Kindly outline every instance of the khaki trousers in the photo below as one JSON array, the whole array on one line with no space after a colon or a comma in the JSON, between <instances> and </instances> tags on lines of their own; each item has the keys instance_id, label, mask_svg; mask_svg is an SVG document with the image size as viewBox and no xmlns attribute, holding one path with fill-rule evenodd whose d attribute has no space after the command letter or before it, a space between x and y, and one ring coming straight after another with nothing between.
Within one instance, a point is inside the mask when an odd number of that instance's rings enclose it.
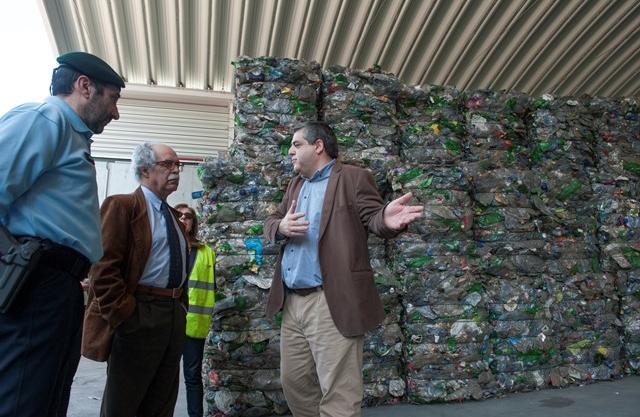
<instances>
[{"instance_id":1,"label":"khaki trousers","mask_svg":"<svg viewBox=\"0 0 640 417\"><path fill-rule=\"evenodd\" d=\"M294 417L360 417L363 394L362 366L363 356L363 336L345 338L335 326L327 304L324 292L320 290L305 297L288 292L284 304L281 334L281 375L283 391L291 411Z\"/></svg>"}]
</instances>

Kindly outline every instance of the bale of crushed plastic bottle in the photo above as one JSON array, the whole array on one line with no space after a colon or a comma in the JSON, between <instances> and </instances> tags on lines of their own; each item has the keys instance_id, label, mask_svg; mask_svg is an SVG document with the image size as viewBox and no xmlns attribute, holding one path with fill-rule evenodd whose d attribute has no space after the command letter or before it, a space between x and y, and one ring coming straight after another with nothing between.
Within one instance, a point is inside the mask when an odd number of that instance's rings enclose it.
<instances>
[{"instance_id":1,"label":"bale of crushed plastic bottle","mask_svg":"<svg viewBox=\"0 0 640 417\"><path fill-rule=\"evenodd\" d=\"M469 182L463 170L457 167L432 167L406 163L387 173L393 192L394 199L408 192L413 192L413 204L419 204L424 206L423 217L409 225L408 232L418 235L431 236L436 240L446 235L447 240L466 240L472 237L472 217L471 200L468 194Z\"/></svg>"},{"instance_id":2,"label":"bale of crushed plastic bottle","mask_svg":"<svg viewBox=\"0 0 640 417\"><path fill-rule=\"evenodd\" d=\"M216 267L223 266L223 271L218 273L220 293L216 301L212 327L205 344L204 362L206 395L210 413L221 412L228 416L241 415L253 415L284 414L288 409L281 389L279 373L280 349L280 326L279 317L267 319L264 314L264 309L273 271L262 267L265 258L255 246L250 245L250 254L242 264L234 265L237 270L225 270L228 259L241 256L225 254L234 252L242 247L236 240L219 240L216 252L219 253Z\"/></svg>"},{"instance_id":3,"label":"bale of crushed plastic bottle","mask_svg":"<svg viewBox=\"0 0 640 417\"><path fill-rule=\"evenodd\" d=\"M507 207L529 207L530 203L526 201L526 194L529 190L526 175L528 171L530 155L526 130L525 117L528 111L529 98L519 93L484 90L465 93L464 111L467 131L464 169L472 184L474 197L483 206L494 203ZM495 194L498 200L491 197ZM483 181L489 181L486 185Z\"/></svg>"},{"instance_id":4,"label":"bale of crushed plastic bottle","mask_svg":"<svg viewBox=\"0 0 640 417\"><path fill-rule=\"evenodd\" d=\"M278 59L271 57L240 57L234 63L236 84L234 106L234 114L235 134L229 152L232 161L245 176L254 179L245 181L248 189L237 192L251 192L251 186L256 187L267 184L284 192L286 185L292 174L292 168L288 155L288 150L294 130L304 122L318 119L318 102L321 89L322 73L319 64L302 60Z\"/></svg>"},{"instance_id":5,"label":"bale of crushed plastic bottle","mask_svg":"<svg viewBox=\"0 0 640 417\"><path fill-rule=\"evenodd\" d=\"M200 168L200 174L206 193L201 202L201 237L214 245L216 253L216 278L219 287L212 328L205 345L204 361L206 396L210 414L221 413L228 416L283 414L288 410L280 385L279 371L280 337L279 321L267 319L263 313L273 273L273 267L277 254L277 246L266 244L263 235L263 220L274 211L283 196L286 178L280 168L283 164L267 157L253 164L254 156L248 152L253 145L242 144L240 148L249 162L235 154L226 159L207 160Z\"/></svg>"},{"instance_id":6,"label":"bale of crushed plastic bottle","mask_svg":"<svg viewBox=\"0 0 640 417\"><path fill-rule=\"evenodd\" d=\"M595 233L595 206L590 179L596 171L596 163L594 151L594 114L588 111L584 104L572 98L555 98L546 95L536 101L537 109L531 113L530 144L532 167L538 174L538 178L532 190L534 203L541 212L542 230L549 233L568 235L576 234L590 235Z\"/></svg>"},{"instance_id":7,"label":"bale of crushed plastic bottle","mask_svg":"<svg viewBox=\"0 0 640 417\"><path fill-rule=\"evenodd\" d=\"M470 181L473 206L473 234L474 244L469 253L470 262L477 275L478 295L482 294L482 306L488 311L493 329L489 350L489 367L494 374L535 370L543 366L549 366L550 357L547 352L552 351L553 338L537 339L528 332L518 333L522 328L522 320L531 320L536 317L536 306L545 303L547 298L532 277L541 273L543 261L540 251L545 244L537 226L539 214L531 200L531 189L536 177L531 171L525 120L529 107L529 98L519 93L479 90L465 94L465 108L466 128L468 133L465 172Z\"/></svg>"},{"instance_id":8,"label":"bale of crushed plastic bottle","mask_svg":"<svg viewBox=\"0 0 640 417\"><path fill-rule=\"evenodd\" d=\"M352 150L353 151L360 151L372 148L382 147L388 150L393 151L396 145L398 132L394 125L384 125L368 122L355 118L345 117L343 120L334 122L330 124L335 134L338 145L342 151Z\"/></svg>"},{"instance_id":9,"label":"bale of crushed plastic bottle","mask_svg":"<svg viewBox=\"0 0 640 417\"><path fill-rule=\"evenodd\" d=\"M510 141L515 144L521 144L525 137L526 129L524 117L529 112L530 97L516 92L485 90L477 90L464 94L464 104L466 120L466 127L468 135L477 138L484 137Z\"/></svg>"},{"instance_id":10,"label":"bale of crushed plastic bottle","mask_svg":"<svg viewBox=\"0 0 640 417\"><path fill-rule=\"evenodd\" d=\"M282 82L299 84L320 82L319 65L315 62L308 62L303 60L269 57L253 57L241 56L232 63L235 69L235 79L237 85L258 82Z\"/></svg>"},{"instance_id":11,"label":"bale of crushed plastic bottle","mask_svg":"<svg viewBox=\"0 0 640 417\"><path fill-rule=\"evenodd\" d=\"M624 99L622 100L610 100L598 103L603 107L601 115L595 121L597 134L595 140L595 146L598 169L598 174L600 181L637 182L640 178L640 133L639 106L635 100Z\"/></svg>"},{"instance_id":12,"label":"bale of crushed plastic bottle","mask_svg":"<svg viewBox=\"0 0 640 417\"><path fill-rule=\"evenodd\" d=\"M288 412L288 407L283 392L278 390L264 388L259 390L233 390L225 387L229 378L224 374L222 378L215 372L210 372L208 379L205 379L205 399L210 406L208 412L213 416L266 416L275 414L282 415ZM270 382L280 379L278 378L274 379L272 374L265 374L258 373L250 376ZM271 385L266 384L267 387Z\"/></svg>"},{"instance_id":13,"label":"bale of crushed plastic bottle","mask_svg":"<svg viewBox=\"0 0 640 417\"><path fill-rule=\"evenodd\" d=\"M620 317L622 324L624 339L625 371L628 373L640 374L640 268L635 267L633 270L626 273L627 277L624 294L621 299L621 306Z\"/></svg>"},{"instance_id":14,"label":"bale of crushed plastic bottle","mask_svg":"<svg viewBox=\"0 0 640 417\"><path fill-rule=\"evenodd\" d=\"M485 368L490 353L487 342L491 327L487 319L487 312L477 298L469 297L460 302L419 304L408 303L404 328L407 340L405 344L405 361L408 375L421 378L472 378L475 370Z\"/></svg>"},{"instance_id":15,"label":"bale of crushed plastic bottle","mask_svg":"<svg viewBox=\"0 0 640 417\"><path fill-rule=\"evenodd\" d=\"M347 118L352 119L358 119L368 123L383 125L397 125L396 110L396 102L402 87L400 80L392 74L385 73L378 67L374 67L367 70L355 70L336 65L333 65L323 71L323 87L322 119L330 123L340 122Z\"/></svg>"},{"instance_id":16,"label":"bale of crushed plastic bottle","mask_svg":"<svg viewBox=\"0 0 640 417\"><path fill-rule=\"evenodd\" d=\"M388 173L394 197L413 192L413 204L424 205L423 218L410 225L407 232L389 243L389 256L394 271L404 282L402 302L406 313L402 328L405 339L404 348L404 371L407 376L407 398L413 402L433 401L419 389L420 381L431 379L472 378L487 367L483 360L487 352L480 355L474 348L481 344L484 337L477 323L481 323L482 306L474 290L477 286L467 257L472 235L472 202L469 195L469 181L457 163L461 157L461 152L454 158L441 153L442 159L416 158L407 160L404 154L402 165ZM434 148L415 142L410 150L408 146L409 134L418 141L418 122L404 125L402 146L408 153L420 148L434 155ZM437 137L442 120L426 125L427 133L423 136ZM424 123L429 115L421 114Z\"/></svg>"},{"instance_id":17,"label":"bale of crushed plastic bottle","mask_svg":"<svg viewBox=\"0 0 640 417\"><path fill-rule=\"evenodd\" d=\"M313 115L317 112L316 105L318 98L318 83L306 83L302 84L296 83L274 82L255 82L248 84L241 84L237 85L235 94L236 102L236 113L244 115L264 113L290 114L304 116Z\"/></svg>"},{"instance_id":18,"label":"bale of crushed plastic bottle","mask_svg":"<svg viewBox=\"0 0 640 417\"><path fill-rule=\"evenodd\" d=\"M383 192L388 188L386 182L386 172L398 164L398 123L396 115L396 102L401 86L399 79L392 74L383 73L379 68L371 68L367 70L355 70L335 65L323 70L322 99L319 112L321 119L328 123L335 133L341 161L367 169L372 173L379 189Z\"/></svg>"},{"instance_id":19,"label":"bale of crushed plastic bottle","mask_svg":"<svg viewBox=\"0 0 640 417\"><path fill-rule=\"evenodd\" d=\"M554 168L550 171L542 171L537 181L532 198L533 204L541 212L540 221L542 231L559 236L570 236L577 235L587 239L595 236L596 222L595 214L597 201L591 191L592 187L588 176L582 176L578 175L571 177L571 173L566 173Z\"/></svg>"},{"instance_id":20,"label":"bale of crushed plastic bottle","mask_svg":"<svg viewBox=\"0 0 640 417\"><path fill-rule=\"evenodd\" d=\"M624 233L619 240L603 244L603 252L602 261L603 269L615 275L620 288L619 317L624 346L625 372L634 374L640 372L640 358L638 347L640 340L640 303L639 299L640 289L640 240L624 240Z\"/></svg>"},{"instance_id":21,"label":"bale of crushed plastic bottle","mask_svg":"<svg viewBox=\"0 0 640 417\"><path fill-rule=\"evenodd\" d=\"M280 347L280 318L270 319L265 318L264 309L273 273L275 255L267 254L274 251L268 248L263 252L260 246L261 237L250 237L245 239L219 238L216 247L217 258L216 269L219 291L215 307L212 327L205 344L204 367L206 375L207 397L210 413L223 412L225 416L282 414L288 410L281 390L279 375Z\"/></svg>"},{"instance_id":22,"label":"bale of crushed plastic bottle","mask_svg":"<svg viewBox=\"0 0 640 417\"><path fill-rule=\"evenodd\" d=\"M603 187L594 186L602 161L596 157L597 122L604 108L601 104L590 106L588 102L567 98L556 98L546 95L534 101L529 132L532 170L538 174L532 187L532 202L540 214L537 226L550 244L545 244L543 275L548 279L548 287L554 291L550 310L559 328L557 334L563 366L574 370L581 369L577 375L593 374L592 379L606 379L620 374L621 348L616 310L618 306L613 276L601 273L600 250L597 233L598 223L598 197L593 191ZM602 278L603 292L598 293L598 286L593 283ZM569 287L566 283L581 283ZM585 380L574 376L575 380Z\"/></svg>"},{"instance_id":23,"label":"bale of crushed plastic bottle","mask_svg":"<svg viewBox=\"0 0 640 417\"><path fill-rule=\"evenodd\" d=\"M402 369L402 347L404 338L400 325L403 313L401 301L402 291L402 283L393 272L386 260L386 245L383 239L370 234L368 241L370 262L374 273L374 278L385 312L385 317L383 323L365 335L363 347L363 372L364 392L363 405L368 406L399 403L405 394L405 385Z\"/></svg>"},{"instance_id":24,"label":"bale of crushed plastic bottle","mask_svg":"<svg viewBox=\"0 0 640 417\"><path fill-rule=\"evenodd\" d=\"M243 151L225 158L207 158L198 168L197 173L205 190L213 201L234 201L234 199L273 200L284 195L284 191L293 173L292 165L289 159L275 160L266 157L259 161L249 154ZM263 195L271 193L272 197ZM209 206L208 202L202 206ZM281 194L277 194L279 190Z\"/></svg>"},{"instance_id":25,"label":"bale of crushed plastic bottle","mask_svg":"<svg viewBox=\"0 0 640 417\"><path fill-rule=\"evenodd\" d=\"M280 318L266 319L264 310L277 256L278 247L266 243L262 235L262 220L238 219L234 216L218 216L226 203L215 203L209 209L209 219L216 215L215 221L203 226L203 236L213 238L216 255L216 278L219 289L216 301L213 324L205 345L204 367L207 377L207 399L211 413L223 412L225 416L282 414L288 410L281 391L279 375L280 343ZM235 204L245 204L249 207L262 204L251 200L241 201ZM251 216L256 217L255 212L248 212Z\"/></svg>"},{"instance_id":26,"label":"bale of crushed plastic bottle","mask_svg":"<svg viewBox=\"0 0 640 417\"><path fill-rule=\"evenodd\" d=\"M424 85L402 86L397 104L397 109L399 117L405 121L412 122L431 121L439 119L462 121L460 112L463 98L462 92L453 86L430 85Z\"/></svg>"},{"instance_id":27,"label":"bale of crushed plastic bottle","mask_svg":"<svg viewBox=\"0 0 640 417\"><path fill-rule=\"evenodd\" d=\"M234 124L235 130L234 141L239 144L248 145L276 145L283 147L288 145L296 127L309 120L309 115L286 114L272 113L262 113L252 114L234 113Z\"/></svg>"},{"instance_id":28,"label":"bale of crushed plastic bottle","mask_svg":"<svg viewBox=\"0 0 640 417\"><path fill-rule=\"evenodd\" d=\"M400 156L404 162L424 164L431 166L447 166L458 165L464 157L465 147L465 134L464 121L460 108L460 92L453 87L426 86L403 87L398 100L398 114L400 126Z\"/></svg>"},{"instance_id":29,"label":"bale of crushed plastic bottle","mask_svg":"<svg viewBox=\"0 0 640 417\"><path fill-rule=\"evenodd\" d=\"M406 393L402 369L401 355L404 338L399 323L395 323L383 324L365 335L363 354L363 381L365 386L363 404L369 406L398 403Z\"/></svg>"}]
</instances>

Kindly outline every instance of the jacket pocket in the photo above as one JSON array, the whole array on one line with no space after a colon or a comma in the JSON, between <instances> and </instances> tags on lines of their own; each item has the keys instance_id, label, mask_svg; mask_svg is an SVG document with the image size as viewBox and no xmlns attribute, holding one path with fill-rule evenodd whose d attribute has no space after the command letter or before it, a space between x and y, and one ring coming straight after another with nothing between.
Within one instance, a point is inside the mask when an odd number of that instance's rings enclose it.
<instances>
[{"instance_id":1,"label":"jacket pocket","mask_svg":"<svg viewBox=\"0 0 640 417\"><path fill-rule=\"evenodd\" d=\"M373 280L373 272L371 268L367 268L369 269L357 270L352 270L351 272L351 276L353 280L358 281Z\"/></svg>"}]
</instances>

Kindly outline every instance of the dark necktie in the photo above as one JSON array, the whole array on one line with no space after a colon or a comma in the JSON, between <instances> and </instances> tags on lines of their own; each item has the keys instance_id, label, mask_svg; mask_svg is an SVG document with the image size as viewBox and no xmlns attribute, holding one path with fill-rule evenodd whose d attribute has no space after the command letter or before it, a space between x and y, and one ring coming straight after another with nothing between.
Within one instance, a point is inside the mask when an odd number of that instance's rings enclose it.
<instances>
[{"instance_id":1,"label":"dark necktie","mask_svg":"<svg viewBox=\"0 0 640 417\"><path fill-rule=\"evenodd\" d=\"M170 258L169 279L167 288L175 288L179 287L182 281L182 259L180 241L174 222L173 217L166 202L163 201L161 205L161 212L165 220L166 226L166 231L170 252Z\"/></svg>"}]
</instances>

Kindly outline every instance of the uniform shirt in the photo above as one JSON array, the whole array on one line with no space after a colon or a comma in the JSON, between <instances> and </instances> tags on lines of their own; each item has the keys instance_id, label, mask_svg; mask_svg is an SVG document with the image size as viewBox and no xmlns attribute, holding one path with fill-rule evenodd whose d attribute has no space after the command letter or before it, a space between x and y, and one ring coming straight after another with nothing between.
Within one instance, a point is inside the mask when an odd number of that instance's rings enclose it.
<instances>
[{"instance_id":1,"label":"uniform shirt","mask_svg":"<svg viewBox=\"0 0 640 417\"><path fill-rule=\"evenodd\" d=\"M305 236L289 238L284 251L281 267L284 284L289 288L309 288L322 285L323 280L320 268L318 248L319 232L322 208L331 170L335 163L335 159L315 172L311 178L305 178L298 197L296 211L305 213L304 219L309 221L309 228Z\"/></svg>"},{"instance_id":2,"label":"uniform shirt","mask_svg":"<svg viewBox=\"0 0 640 417\"><path fill-rule=\"evenodd\" d=\"M151 250L143 273L139 281L140 285L166 288L168 284L170 264L170 250L167 237L165 219L161 211L162 200L149 189L145 186L141 186L146 201L148 218L151 231ZM182 283L184 283L186 262L186 242L175 218L172 216L174 224L173 227L177 228L181 248L183 272L182 277Z\"/></svg>"},{"instance_id":3,"label":"uniform shirt","mask_svg":"<svg viewBox=\"0 0 640 417\"><path fill-rule=\"evenodd\" d=\"M5 114L0 120L0 222L14 235L38 236L73 249L84 255L92 262L98 261L103 255L95 166L90 154L90 148L92 132L69 105L59 97L47 97L43 103L22 105Z\"/></svg>"}]
</instances>

